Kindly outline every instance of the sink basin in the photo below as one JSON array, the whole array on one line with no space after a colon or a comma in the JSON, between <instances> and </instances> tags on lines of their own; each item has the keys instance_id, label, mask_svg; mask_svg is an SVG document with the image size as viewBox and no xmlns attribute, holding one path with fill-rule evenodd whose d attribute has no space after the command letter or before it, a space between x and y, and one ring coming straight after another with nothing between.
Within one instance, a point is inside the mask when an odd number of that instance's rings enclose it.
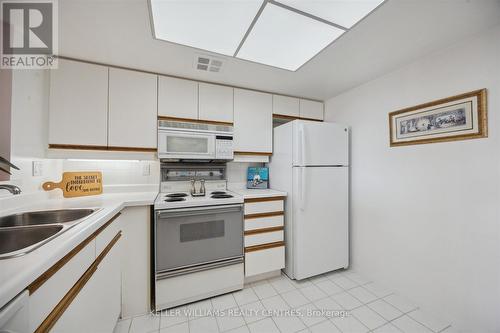
<instances>
[{"instance_id":1,"label":"sink basin","mask_svg":"<svg viewBox=\"0 0 500 333\"><path fill-rule=\"evenodd\" d=\"M48 240L64 228L62 225L53 225L49 226L34 226L18 228L12 228L0 229L0 255L11 253L24 249L40 242Z\"/></svg>"},{"instance_id":2,"label":"sink basin","mask_svg":"<svg viewBox=\"0 0 500 333\"><path fill-rule=\"evenodd\" d=\"M78 224L82 222L88 217L100 209L84 208L82 209L67 209L40 211L27 212L9 215L0 217L0 260L19 256L30 252L34 250Z\"/></svg>"},{"instance_id":3,"label":"sink basin","mask_svg":"<svg viewBox=\"0 0 500 333\"><path fill-rule=\"evenodd\" d=\"M0 228L7 227L27 226L62 223L75 221L88 216L94 212L94 209L63 209L61 210L53 210L43 211L27 212L0 217Z\"/></svg>"}]
</instances>

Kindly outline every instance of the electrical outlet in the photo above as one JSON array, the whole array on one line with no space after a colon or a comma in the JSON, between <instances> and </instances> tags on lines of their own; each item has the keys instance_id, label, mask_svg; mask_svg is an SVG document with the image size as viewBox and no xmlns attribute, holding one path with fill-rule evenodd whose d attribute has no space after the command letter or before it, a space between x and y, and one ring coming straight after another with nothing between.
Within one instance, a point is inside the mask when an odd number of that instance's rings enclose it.
<instances>
[{"instance_id":1,"label":"electrical outlet","mask_svg":"<svg viewBox=\"0 0 500 333\"><path fill-rule=\"evenodd\" d=\"M32 161L32 176L42 176L43 174L43 165L42 161Z\"/></svg>"},{"instance_id":2,"label":"electrical outlet","mask_svg":"<svg viewBox=\"0 0 500 333\"><path fill-rule=\"evenodd\" d=\"M149 176L151 172L150 168L150 164L148 163L144 163L142 166L142 175L145 176Z\"/></svg>"}]
</instances>

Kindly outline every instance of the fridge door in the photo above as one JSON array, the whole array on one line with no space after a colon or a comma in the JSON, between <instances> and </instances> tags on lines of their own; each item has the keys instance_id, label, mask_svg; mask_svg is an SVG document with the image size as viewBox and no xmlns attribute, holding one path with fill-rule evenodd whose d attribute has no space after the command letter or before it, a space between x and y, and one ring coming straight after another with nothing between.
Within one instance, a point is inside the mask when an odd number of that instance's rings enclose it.
<instances>
[{"instance_id":1,"label":"fridge door","mask_svg":"<svg viewBox=\"0 0 500 333\"><path fill-rule=\"evenodd\" d=\"M348 167L294 167L293 172L294 191L293 196L292 232L293 278L299 280L348 266Z\"/></svg>"},{"instance_id":2,"label":"fridge door","mask_svg":"<svg viewBox=\"0 0 500 333\"><path fill-rule=\"evenodd\" d=\"M327 123L311 121L294 121L293 138L293 166L344 166L348 165L348 140L349 134L347 126L335 123Z\"/></svg>"}]
</instances>

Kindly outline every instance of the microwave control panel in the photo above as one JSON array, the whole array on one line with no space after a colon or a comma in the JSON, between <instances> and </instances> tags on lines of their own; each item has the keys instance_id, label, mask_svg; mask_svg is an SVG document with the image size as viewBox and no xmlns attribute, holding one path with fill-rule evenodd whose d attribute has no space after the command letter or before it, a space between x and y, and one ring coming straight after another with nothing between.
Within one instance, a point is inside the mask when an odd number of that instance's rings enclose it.
<instances>
[{"instance_id":1,"label":"microwave control panel","mask_svg":"<svg viewBox=\"0 0 500 333\"><path fill-rule=\"evenodd\" d=\"M232 137L217 137L216 140L216 159L223 159L232 160L234 156L233 153L233 142Z\"/></svg>"}]
</instances>

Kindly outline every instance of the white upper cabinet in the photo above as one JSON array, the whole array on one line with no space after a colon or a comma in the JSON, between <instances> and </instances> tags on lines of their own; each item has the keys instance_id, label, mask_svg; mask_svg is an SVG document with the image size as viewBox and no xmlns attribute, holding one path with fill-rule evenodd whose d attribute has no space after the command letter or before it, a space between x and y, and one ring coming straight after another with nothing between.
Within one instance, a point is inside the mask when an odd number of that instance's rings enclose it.
<instances>
[{"instance_id":1,"label":"white upper cabinet","mask_svg":"<svg viewBox=\"0 0 500 333\"><path fill-rule=\"evenodd\" d=\"M301 99L300 100L300 117L302 118L306 118L319 120L323 120L324 118L323 107L323 103L319 102Z\"/></svg>"},{"instance_id":2,"label":"white upper cabinet","mask_svg":"<svg viewBox=\"0 0 500 333\"><path fill-rule=\"evenodd\" d=\"M158 116L192 119L198 119L198 82L187 80L163 76L158 76Z\"/></svg>"},{"instance_id":3,"label":"white upper cabinet","mask_svg":"<svg viewBox=\"0 0 500 333\"><path fill-rule=\"evenodd\" d=\"M108 146L113 147L156 148L157 126L157 75L128 70L110 68L109 73L109 139Z\"/></svg>"},{"instance_id":4,"label":"white upper cabinet","mask_svg":"<svg viewBox=\"0 0 500 333\"><path fill-rule=\"evenodd\" d=\"M225 86L203 83L199 83L199 119L202 120L233 123L233 88Z\"/></svg>"},{"instance_id":5,"label":"white upper cabinet","mask_svg":"<svg viewBox=\"0 0 500 333\"><path fill-rule=\"evenodd\" d=\"M270 94L234 88L234 148L235 152L255 152L272 153L272 112L273 108L272 95Z\"/></svg>"},{"instance_id":6,"label":"white upper cabinet","mask_svg":"<svg viewBox=\"0 0 500 333\"><path fill-rule=\"evenodd\" d=\"M273 114L278 115L282 115L294 117L299 117L300 113L299 99L297 98L290 97L278 95L273 95Z\"/></svg>"},{"instance_id":7,"label":"white upper cabinet","mask_svg":"<svg viewBox=\"0 0 500 333\"><path fill-rule=\"evenodd\" d=\"M58 60L58 68L50 70L49 119L49 144L100 146L107 146L108 92L108 67L62 59Z\"/></svg>"}]
</instances>

